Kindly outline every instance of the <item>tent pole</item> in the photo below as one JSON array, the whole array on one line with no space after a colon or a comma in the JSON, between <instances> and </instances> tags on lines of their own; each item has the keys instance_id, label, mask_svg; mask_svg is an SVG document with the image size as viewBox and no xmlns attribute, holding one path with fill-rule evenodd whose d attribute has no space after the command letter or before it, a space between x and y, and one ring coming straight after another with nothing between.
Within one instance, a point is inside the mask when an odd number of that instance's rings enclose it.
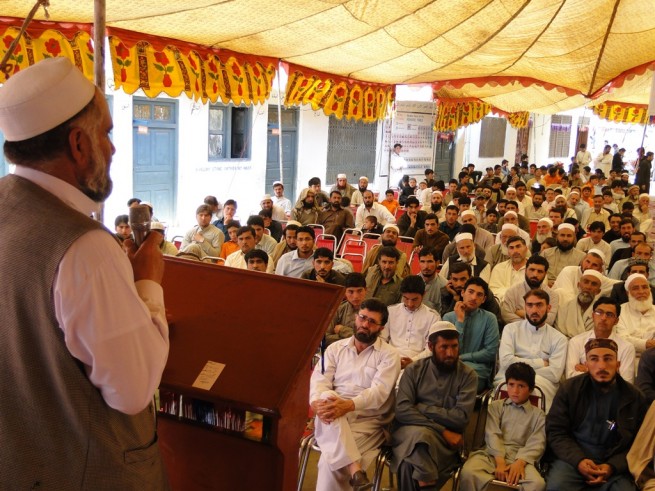
<instances>
[{"instance_id":1,"label":"tent pole","mask_svg":"<svg viewBox=\"0 0 655 491\"><path fill-rule=\"evenodd\" d=\"M277 86L278 84L278 99L277 103L278 109L278 146L279 168L279 179L284 185L283 172L283 164L282 129L282 122L281 113L282 109L281 104L282 97L280 81L281 68L281 62L278 60Z\"/></svg>"},{"instance_id":2,"label":"tent pole","mask_svg":"<svg viewBox=\"0 0 655 491\"><path fill-rule=\"evenodd\" d=\"M49 19L49 14L47 8L49 5L49 0L37 0L36 2L24 20L18 35L13 40L9 46L5 54L0 62L0 71L4 73L6 78L10 76L13 66L8 65L8 62L15 49L26 30L29 24L40 7L43 6L45 13L45 17Z\"/></svg>"},{"instance_id":3,"label":"tent pole","mask_svg":"<svg viewBox=\"0 0 655 491\"><path fill-rule=\"evenodd\" d=\"M95 84L104 95L105 92L105 73L104 69L105 57L105 38L106 12L106 0L94 0L94 27L93 31L94 39L94 72ZM102 223L104 219L104 203L100 203L97 220Z\"/></svg>"}]
</instances>

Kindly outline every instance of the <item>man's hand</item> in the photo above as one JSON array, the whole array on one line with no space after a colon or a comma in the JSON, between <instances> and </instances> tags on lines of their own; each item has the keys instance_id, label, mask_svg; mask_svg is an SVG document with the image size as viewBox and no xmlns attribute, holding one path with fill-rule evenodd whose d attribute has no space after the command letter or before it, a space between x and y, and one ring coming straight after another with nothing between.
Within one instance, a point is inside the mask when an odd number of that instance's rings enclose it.
<instances>
[{"instance_id":1,"label":"man's hand","mask_svg":"<svg viewBox=\"0 0 655 491\"><path fill-rule=\"evenodd\" d=\"M196 232L193 237L193 241L200 243L204 242L204 235L203 237L200 233Z\"/></svg>"},{"instance_id":2,"label":"man's hand","mask_svg":"<svg viewBox=\"0 0 655 491\"><path fill-rule=\"evenodd\" d=\"M646 348L649 349L655 347L655 341L654 339L650 339L646 341Z\"/></svg>"},{"instance_id":3,"label":"man's hand","mask_svg":"<svg viewBox=\"0 0 655 491\"><path fill-rule=\"evenodd\" d=\"M325 279L321 276L317 274L316 277L316 281L319 282L325 283Z\"/></svg>"},{"instance_id":4,"label":"man's hand","mask_svg":"<svg viewBox=\"0 0 655 491\"><path fill-rule=\"evenodd\" d=\"M353 400L348 400L335 397L331 397L326 400L315 401L312 405L316 414L322 422L329 424L336 419L354 410L355 408Z\"/></svg>"},{"instance_id":5,"label":"man's hand","mask_svg":"<svg viewBox=\"0 0 655 491\"><path fill-rule=\"evenodd\" d=\"M125 239L123 246L132 265L135 282L141 280L151 280L161 284L163 278L164 268L163 254L159 249L159 244L161 241L161 235L157 232L150 232L138 249L132 239Z\"/></svg>"},{"instance_id":6,"label":"man's hand","mask_svg":"<svg viewBox=\"0 0 655 491\"><path fill-rule=\"evenodd\" d=\"M401 369L404 369L407 365L411 364L413 360L411 358L407 357L401 357Z\"/></svg>"},{"instance_id":7,"label":"man's hand","mask_svg":"<svg viewBox=\"0 0 655 491\"><path fill-rule=\"evenodd\" d=\"M442 435L446 441L447 444L452 448L458 448L462 446L463 442L463 438L461 434L444 429Z\"/></svg>"},{"instance_id":8,"label":"man's hand","mask_svg":"<svg viewBox=\"0 0 655 491\"><path fill-rule=\"evenodd\" d=\"M517 309L515 312L515 313L518 317L525 318L525 310L523 309Z\"/></svg>"},{"instance_id":9,"label":"man's hand","mask_svg":"<svg viewBox=\"0 0 655 491\"><path fill-rule=\"evenodd\" d=\"M494 472L495 479L501 481L506 482L507 478L507 472L509 467L506 463L505 459L503 457L497 456L495 459L496 466Z\"/></svg>"},{"instance_id":10,"label":"man's hand","mask_svg":"<svg viewBox=\"0 0 655 491\"><path fill-rule=\"evenodd\" d=\"M417 216L417 212L415 211L411 212L407 212L407 214L410 220L410 228L414 228L416 224Z\"/></svg>"},{"instance_id":11,"label":"man's hand","mask_svg":"<svg viewBox=\"0 0 655 491\"><path fill-rule=\"evenodd\" d=\"M587 481L589 483L596 481L599 475L598 473L599 469L593 461L589 459L583 459L577 466L579 472Z\"/></svg>"},{"instance_id":12,"label":"man's hand","mask_svg":"<svg viewBox=\"0 0 655 491\"><path fill-rule=\"evenodd\" d=\"M453 296L455 300L459 300L459 297L453 286L451 281L448 281L446 285L446 290Z\"/></svg>"},{"instance_id":13,"label":"man's hand","mask_svg":"<svg viewBox=\"0 0 655 491\"><path fill-rule=\"evenodd\" d=\"M544 367L548 367L549 365L549 360L547 359L543 359L544 365Z\"/></svg>"},{"instance_id":14,"label":"man's hand","mask_svg":"<svg viewBox=\"0 0 655 491\"><path fill-rule=\"evenodd\" d=\"M526 462L518 458L515 462L508 467L507 478L507 483L513 485L518 484L519 480L523 480L525 477L525 468Z\"/></svg>"},{"instance_id":15,"label":"man's hand","mask_svg":"<svg viewBox=\"0 0 655 491\"><path fill-rule=\"evenodd\" d=\"M465 302L459 301L455 304L454 310L458 322L463 323L465 319L466 309L464 303Z\"/></svg>"},{"instance_id":16,"label":"man's hand","mask_svg":"<svg viewBox=\"0 0 655 491\"><path fill-rule=\"evenodd\" d=\"M586 365L582 364L576 364L575 366L575 370L578 372L584 373L588 372L588 369Z\"/></svg>"},{"instance_id":17,"label":"man's hand","mask_svg":"<svg viewBox=\"0 0 655 491\"><path fill-rule=\"evenodd\" d=\"M343 325L340 325L338 324L334 326L334 332L335 334L339 334L339 333L343 327Z\"/></svg>"}]
</instances>

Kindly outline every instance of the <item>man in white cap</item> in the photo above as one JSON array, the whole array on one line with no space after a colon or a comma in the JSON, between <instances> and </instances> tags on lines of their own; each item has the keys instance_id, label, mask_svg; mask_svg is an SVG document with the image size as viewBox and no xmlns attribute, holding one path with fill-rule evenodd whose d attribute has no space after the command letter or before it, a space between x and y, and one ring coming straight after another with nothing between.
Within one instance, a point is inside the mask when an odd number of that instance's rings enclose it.
<instances>
[{"instance_id":1,"label":"man in white cap","mask_svg":"<svg viewBox=\"0 0 655 491\"><path fill-rule=\"evenodd\" d=\"M486 230L479 227L476 213L470 209L462 212L460 216L462 224L469 224L475 227L475 231L474 242L484 250L486 251L494 245L494 236Z\"/></svg>"},{"instance_id":2,"label":"man in white cap","mask_svg":"<svg viewBox=\"0 0 655 491\"><path fill-rule=\"evenodd\" d=\"M655 308L649 284L647 280L642 274L634 273L629 276L625 282L625 288L628 293L628 302L621 305L621 313L617 327L617 334L634 345L638 357L647 349L655 347Z\"/></svg>"},{"instance_id":3,"label":"man in white cap","mask_svg":"<svg viewBox=\"0 0 655 491\"><path fill-rule=\"evenodd\" d=\"M15 174L0 179L0 237L26 237L49 246L37 256L2 240L0 263L4 293L0 301L2 342L0 353L3 395L0 401L0 472L3 484L22 489L41 487L51 489L166 489L167 483L156 440L153 398L168 356L168 330L162 293L163 257L159 249L160 234L150 233L139 248L127 238L126 255L109 231L91 217L113 189L109 171L114 148L109 136L113 125L104 95L65 58L49 58L13 75L0 90L0 130L5 136L4 154L16 167ZM147 459L148 465L134 465Z\"/></svg>"},{"instance_id":4,"label":"man in white cap","mask_svg":"<svg viewBox=\"0 0 655 491\"><path fill-rule=\"evenodd\" d=\"M650 195L646 193L643 193L639 195L638 203L635 207L633 214L634 217L638 219L640 224L638 228L642 231L647 230L646 221L651 220L649 204L650 206Z\"/></svg>"},{"instance_id":5,"label":"man in white cap","mask_svg":"<svg viewBox=\"0 0 655 491\"><path fill-rule=\"evenodd\" d=\"M585 256L583 252L575 248L576 241L575 226L567 223L563 223L558 226L556 237L556 247L552 247L540 253L544 257L549 261L550 267L548 273L548 285L552 286L563 268L567 266L578 266Z\"/></svg>"},{"instance_id":6,"label":"man in white cap","mask_svg":"<svg viewBox=\"0 0 655 491\"><path fill-rule=\"evenodd\" d=\"M492 269L499 263L509 260L509 254L507 248L507 243L508 239L515 236L519 236L519 230L517 226L512 224L507 223L502 226L500 232L495 236L500 239L490 248L486 249L485 254L485 261L487 261Z\"/></svg>"},{"instance_id":7,"label":"man in white cap","mask_svg":"<svg viewBox=\"0 0 655 491\"><path fill-rule=\"evenodd\" d=\"M618 302L610 297L601 296L593 303L592 312L593 328L571 338L568 343L567 360L565 375L567 379L587 372L585 346L589 339L613 339L618 345L618 359L620 363L620 372L622 377L630 383L634 383L635 373L635 349L633 345L623 339L616 333L614 328L618 322L621 308Z\"/></svg>"},{"instance_id":8,"label":"man in white cap","mask_svg":"<svg viewBox=\"0 0 655 491\"><path fill-rule=\"evenodd\" d=\"M330 192L337 190L341 193L342 197L346 197L351 199L353 194L356 190L354 187L347 182L347 175L340 172L337 176L336 184L331 187Z\"/></svg>"},{"instance_id":9,"label":"man in white cap","mask_svg":"<svg viewBox=\"0 0 655 491\"><path fill-rule=\"evenodd\" d=\"M525 310L525 319L506 325L503 330L499 350L499 369L494 380L496 386L505 381L505 371L510 364L521 360L533 367L536 373L536 383L546 394L547 411L559 386L559 382L563 373L566 361L567 339L563 334L547 323L548 314L550 309L550 296L542 289L533 289L524 294Z\"/></svg>"},{"instance_id":10,"label":"man in white cap","mask_svg":"<svg viewBox=\"0 0 655 491\"><path fill-rule=\"evenodd\" d=\"M287 219L285 210L281 206L274 204L271 195L267 194L262 197L260 204L262 210L271 210L272 214L272 220L280 221L281 220L283 221Z\"/></svg>"},{"instance_id":11,"label":"man in white cap","mask_svg":"<svg viewBox=\"0 0 655 491\"><path fill-rule=\"evenodd\" d=\"M379 224L383 226L388 223L395 224L396 222L395 218L388 210L385 206L375 201L373 191L367 190L362 194L363 198L363 202L357 209L355 217L355 227L361 229L367 216L374 215L377 219Z\"/></svg>"},{"instance_id":12,"label":"man in white cap","mask_svg":"<svg viewBox=\"0 0 655 491\"><path fill-rule=\"evenodd\" d=\"M451 262L463 262L468 264L473 271L473 275L482 278L488 283L491 275L491 269L488 263L483 259L475 254L475 244L471 233L466 232L458 234L455 238L457 252L457 256L451 256L445 261L439 274L446 282L448 277L448 272Z\"/></svg>"},{"instance_id":13,"label":"man in white cap","mask_svg":"<svg viewBox=\"0 0 655 491\"><path fill-rule=\"evenodd\" d=\"M520 218L525 218L520 216L514 210L506 211L502 218L498 222L501 229L503 225L507 224L511 224L517 226L519 230L517 234L523 237L527 243L530 239L529 233L521 227L521 223ZM500 243L500 238L496 237L496 243ZM529 227L529 221L528 223L528 229Z\"/></svg>"},{"instance_id":14,"label":"man in white cap","mask_svg":"<svg viewBox=\"0 0 655 491\"><path fill-rule=\"evenodd\" d=\"M517 195L517 189L513 186L509 186L505 192L505 198L509 201L513 201L517 203L518 210L517 211L519 215L526 216L524 205L518 200Z\"/></svg>"},{"instance_id":15,"label":"man in white cap","mask_svg":"<svg viewBox=\"0 0 655 491\"><path fill-rule=\"evenodd\" d=\"M166 240L165 236L166 228L161 222L156 221L152 221L150 227L150 231L155 231L161 235L161 240L159 248L163 255L176 256L179 252L176 246L172 243Z\"/></svg>"},{"instance_id":16,"label":"man in white cap","mask_svg":"<svg viewBox=\"0 0 655 491\"><path fill-rule=\"evenodd\" d=\"M289 219L293 208L293 204L289 199L284 196L284 184L280 181L275 181L273 184L273 188L274 194L271 198L274 205L281 207L284 210L286 218L284 219Z\"/></svg>"},{"instance_id":17,"label":"man in white cap","mask_svg":"<svg viewBox=\"0 0 655 491\"><path fill-rule=\"evenodd\" d=\"M514 283L521 282L524 278L527 259L529 251L523 238L518 236L514 236L508 239L506 243L509 259L498 264L492 268L489 285L489 288L496 297L501 304L506 292Z\"/></svg>"},{"instance_id":18,"label":"man in white cap","mask_svg":"<svg viewBox=\"0 0 655 491\"><path fill-rule=\"evenodd\" d=\"M599 272L589 268L584 271L578 283L576 291L577 295L567 297L559 306L555 327L566 336L569 338L590 330L593 328L592 307L593 303L600 296L603 275Z\"/></svg>"},{"instance_id":19,"label":"man in white cap","mask_svg":"<svg viewBox=\"0 0 655 491\"><path fill-rule=\"evenodd\" d=\"M355 318L355 335L330 344L324 354L322 363L317 363L310 381L310 403L315 413L315 438L322 452L318 464L317 491L361 491L371 489L372 485L366 475L366 470L373 461L385 439L384 428L393 420L394 389L400 370L400 358L396 350L379 337L388 319L387 307L375 298L362 301Z\"/></svg>"},{"instance_id":20,"label":"man in white cap","mask_svg":"<svg viewBox=\"0 0 655 491\"><path fill-rule=\"evenodd\" d=\"M563 302L573 295L577 290L577 285L584 271L588 269L593 269L604 275L605 269L604 257L601 251L596 249L590 249L578 266L567 266L562 269L555 282L552 286L553 289L558 291ZM618 281L603 276L602 280L601 291L602 295L608 295L612 288Z\"/></svg>"},{"instance_id":21,"label":"man in white cap","mask_svg":"<svg viewBox=\"0 0 655 491\"><path fill-rule=\"evenodd\" d=\"M459 334L452 322L440 321L433 325L427 341L431 356L412 363L405 370L399 384L396 401L394 430L392 436L393 453L392 470L398 474L398 489L409 490L415 489L438 490L450 476L449 471L457 461L458 451L463 443L463 435L468 421L473 413L478 383L475 371L459 360Z\"/></svg>"},{"instance_id":22,"label":"man in white cap","mask_svg":"<svg viewBox=\"0 0 655 491\"><path fill-rule=\"evenodd\" d=\"M542 217L544 218L539 219L537 223L536 232L532 240L531 245L531 250L532 254L536 254L541 251L541 247L545 240L553 236L553 223L551 219L547 217Z\"/></svg>"},{"instance_id":23,"label":"man in white cap","mask_svg":"<svg viewBox=\"0 0 655 491\"><path fill-rule=\"evenodd\" d=\"M358 183L358 188L353 193L351 197L350 206L360 206L363 202L363 192L367 190L369 182L368 178L365 176L360 176Z\"/></svg>"}]
</instances>

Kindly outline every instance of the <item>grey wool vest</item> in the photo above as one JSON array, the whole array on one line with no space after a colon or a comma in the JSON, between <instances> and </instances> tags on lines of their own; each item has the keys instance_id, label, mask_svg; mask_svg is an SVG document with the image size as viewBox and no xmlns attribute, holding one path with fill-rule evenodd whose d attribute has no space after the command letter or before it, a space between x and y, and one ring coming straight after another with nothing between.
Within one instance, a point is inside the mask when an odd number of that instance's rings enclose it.
<instances>
[{"instance_id":1,"label":"grey wool vest","mask_svg":"<svg viewBox=\"0 0 655 491\"><path fill-rule=\"evenodd\" d=\"M135 416L126 415L111 408L105 403L99 391L90 383L80 362L69 353L55 315L52 288L60 260L74 241L88 231L104 228L101 224L75 211L51 194L25 179L11 175L0 179L0 279L2 286L0 297L0 490L158 490L167 488L158 446L156 442L153 408L149 407Z\"/></svg>"}]
</instances>

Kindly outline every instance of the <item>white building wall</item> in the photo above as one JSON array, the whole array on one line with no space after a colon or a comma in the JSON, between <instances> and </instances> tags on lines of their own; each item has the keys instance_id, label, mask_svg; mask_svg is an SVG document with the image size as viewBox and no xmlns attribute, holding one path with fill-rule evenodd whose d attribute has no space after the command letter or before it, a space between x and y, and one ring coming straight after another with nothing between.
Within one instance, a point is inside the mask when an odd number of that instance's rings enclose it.
<instances>
[{"instance_id":1,"label":"white building wall","mask_svg":"<svg viewBox=\"0 0 655 491\"><path fill-rule=\"evenodd\" d=\"M456 147L454 161L454 169L452 169L452 175L455 179L462 168L470 163L475 164L475 169L484 172L486 167L493 166L500 164L503 159L507 159L511 164L514 163L517 143L517 130L508 124L505 135L504 150L504 157L484 158L479 157L479 153L481 133L481 121L458 130L456 137Z\"/></svg>"}]
</instances>

